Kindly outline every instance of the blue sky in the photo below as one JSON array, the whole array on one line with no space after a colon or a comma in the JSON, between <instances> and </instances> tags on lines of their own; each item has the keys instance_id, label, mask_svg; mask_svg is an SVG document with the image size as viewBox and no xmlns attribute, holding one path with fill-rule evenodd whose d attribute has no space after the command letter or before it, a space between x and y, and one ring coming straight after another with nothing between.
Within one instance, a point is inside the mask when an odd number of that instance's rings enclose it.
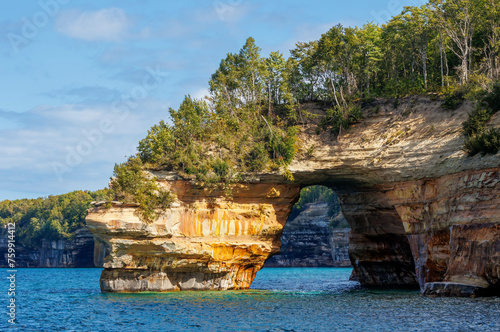
<instances>
[{"instance_id":1,"label":"blue sky","mask_svg":"<svg viewBox=\"0 0 500 332\"><path fill-rule=\"evenodd\" d=\"M126 160L126 156L134 154L138 142L152 125L168 117L168 107L177 107L187 93L199 98L207 93L208 79L228 52L237 52L249 36L253 36L263 55L278 50L286 55L296 42L317 39L333 25L360 26L369 21L381 23L400 12L403 6L424 4L422 0L299 1L295 0L252 1L228 0L203 1L199 0L175 1L124 0L118 1L40 0L11 2L0 10L0 199L30 198L58 194L80 189L96 190L107 186L114 164Z\"/></svg>"}]
</instances>

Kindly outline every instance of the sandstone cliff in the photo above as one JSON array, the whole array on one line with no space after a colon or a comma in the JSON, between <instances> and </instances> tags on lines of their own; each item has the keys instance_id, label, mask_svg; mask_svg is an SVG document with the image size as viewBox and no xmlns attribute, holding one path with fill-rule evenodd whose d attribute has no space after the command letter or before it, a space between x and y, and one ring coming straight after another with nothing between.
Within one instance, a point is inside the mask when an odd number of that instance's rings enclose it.
<instances>
[{"instance_id":1,"label":"sandstone cliff","mask_svg":"<svg viewBox=\"0 0 500 332\"><path fill-rule=\"evenodd\" d=\"M281 253L272 257L267 261L265 266L279 266L283 267L302 266L350 266L348 254L348 241L349 229L331 230L328 224L330 218L327 214L328 207L323 203L312 203L311 207L299 214L297 221L301 220L302 226L298 229L293 222L287 221L282 237ZM87 227L76 230L74 240L43 241L40 247L28 248L18 242L17 247L16 266L24 268L79 268L102 267L106 253L105 248L98 242L94 243L94 238ZM7 234L0 236L0 268L7 268ZM288 243L294 249L290 251L286 250ZM276 261L275 257L281 262L268 264L269 261ZM283 260L278 257L286 254L287 259Z\"/></svg>"},{"instance_id":2,"label":"sandstone cliff","mask_svg":"<svg viewBox=\"0 0 500 332\"><path fill-rule=\"evenodd\" d=\"M163 184L170 190L176 193L178 199L172 208L165 212L153 224L145 224L139 219L133 206L115 204L111 209L105 209L98 206L91 210L87 218L87 223L106 254L101 281L101 289L106 292L135 291L157 291L211 289L244 289L249 287L255 276L269 256L278 252L280 245L279 241L283 227L294 203L298 198L300 187L295 185L262 184L258 183L237 185L233 189L232 197L227 197L225 192L199 187L188 181L171 179L164 179Z\"/></svg>"},{"instance_id":3,"label":"sandstone cliff","mask_svg":"<svg viewBox=\"0 0 500 332\"><path fill-rule=\"evenodd\" d=\"M16 266L23 268L72 268L77 267L81 268L94 267L93 252L94 254L94 240L93 236L87 228L80 228L75 233L75 238L70 241L63 240L55 241L51 241L43 240L40 248L27 248L18 243L16 249ZM8 244L7 237L0 238L0 267L8 267L7 260L7 254Z\"/></svg>"},{"instance_id":4,"label":"sandstone cliff","mask_svg":"<svg viewBox=\"0 0 500 332\"><path fill-rule=\"evenodd\" d=\"M350 262L348 254L348 243L349 229L334 229L330 227L329 203L323 202L307 203L305 209L295 218L286 222L281 239L281 252L267 260L265 264L266 267L343 267L350 266ZM343 219L341 214L335 217Z\"/></svg>"},{"instance_id":5,"label":"sandstone cliff","mask_svg":"<svg viewBox=\"0 0 500 332\"><path fill-rule=\"evenodd\" d=\"M364 120L337 138L327 133L317 136L314 122L303 126L301 140L304 150L314 150L295 159L290 168L296 181L285 181L281 175L270 173L257 175L234 188L230 197L221 191L203 189L173 174L156 172L163 185L177 194L178 202L152 225L143 224L135 214L133 206L115 205L110 211L98 206L91 210L87 220L90 229L105 248L105 269L101 277L102 291L127 291L195 289L246 289L266 259L279 250L282 228L302 187L317 184L328 186L336 191L341 201L342 211L351 228L349 255L354 268L353 277L366 286L393 287L420 287L426 295L493 295L499 293L500 254L500 154L468 157L462 150L461 126L472 106L466 102L456 111L441 110L441 102L424 97L402 99L399 105L381 100L364 107ZM312 113L323 113L321 107L309 106ZM493 125L500 126L500 112L492 120Z\"/></svg>"}]
</instances>

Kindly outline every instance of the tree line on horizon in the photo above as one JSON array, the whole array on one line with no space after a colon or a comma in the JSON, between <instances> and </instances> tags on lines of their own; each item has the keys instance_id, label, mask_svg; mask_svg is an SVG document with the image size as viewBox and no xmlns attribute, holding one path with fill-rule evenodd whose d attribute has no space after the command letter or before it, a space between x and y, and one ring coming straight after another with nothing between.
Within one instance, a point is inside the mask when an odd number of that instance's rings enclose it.
<instances>
[{"instance_id":1,"label":"tree line on horizon","mask_svg":"<svg viewBox=\"0 0 500 332\"><path fill-rule=\"evenodd\" d=\"M74 238L75 231L85 226L85 218L92 201L110 201L113 197L113 193L108 189L104 189L93 192L80 190L60 195L56 195L31 199L6 200L0 201L0 226L5 230L8 223L15 224L16 228L15 237L16 241L16 245L30 248L41 247L43 240L51 241L58 240L70 240Z\"/></svg>"}]
</instances>

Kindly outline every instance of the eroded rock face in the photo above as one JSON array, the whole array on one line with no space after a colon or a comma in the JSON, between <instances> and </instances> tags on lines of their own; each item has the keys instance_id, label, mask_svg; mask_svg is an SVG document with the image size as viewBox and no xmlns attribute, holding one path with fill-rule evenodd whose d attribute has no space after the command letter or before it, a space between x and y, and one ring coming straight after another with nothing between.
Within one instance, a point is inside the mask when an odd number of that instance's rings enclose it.
<instances>
[{"instance_id":1,"label":"eroded rock face","mask_svg":"<svg viewBox=\"0 0 500 332\"><path fill-rule=\"evenodd\" d=\"M349 243L349 254L354 270L351 279L359 281L363 285L377 287L418 287L413 256L403 225L395 208L387 198L386 193L376 188L361 190L349 190L339 189L337 193L340 199L343 213L351 228Z\"/></svg>"},{"instance_id":2,"label":"eroded rock face","mask_svg":"<svg viewBox=\"0 0 500 332\"><path fill-rule=\"evenodd\" d=\"M304 210L292 220L288 220L284 228L281 238L281 250L280 254L275 255L268 259L265 264L266 267L350 267L350 262L348 251L348 247L349 229L331 229L330 224L331 217L329 213L330 204L325 202L306 203ZM343 216L339 212L338 218L342 220Z\"/></svg>"},{"instance_id":3,"label":"eroded rock face","mask_svg":"<svg viewBox=\"0 0 500 332\"><path fill-rule=\"evenodd\" d=\"M85 227L76 230L74 239L70 240L62 240L54 241L42 240L42 247L28 248L18 244L16 248L16 266L24 268L87 268L94 267L92 254L94 246L94 238L87 228ZM8 244L7 233L0 237L0 267L8 267Z\"/></svg>"},{"instance_id":4,"label":"eroded rock face","mask_svg":"<svg viewBox=\"0 0 500 332\"><path fill-rule=\"evenodd\" d=\"M477 171L462 172L441 177L437 179L407 182L396 185L387 195L398 211L410 243L416 264L416 271L420 285L426 295L481 295L498 292L500 285L499 279L500 271L500 170L496 168Z\"/></svg>"},{"instance_id":5,"label":"eroded rock face","mask_svg":"<svg viewBox=\"0 0 500 332\"><path fill-rule=\"evenodd\" d=\"M295 159L289 168L295 178L293 183L274 173L260 174L248 183L237 185L230 197L224 193L199 188L170 174L158 172L156 176L179 197L177 204L151 225L142 224L131 206L115 206L109 210L99 207L92 209L87 219L90 228L102 245L96 248L99 257L106 256L101 283L102 291L125 291L203 289L236 289L247 288L267 257L278 252L282 229L302 186L325 185L335 190L340 199L343 213L351 228L349 254L354 269L352 277L366 286L389 287L420 287L425 294L451 296L499 295L500 154L469 157L462 151L463 141L461 126L472 106L466 102L457 110L452 112L440 109L441 102L420 97L400 101L398 110L389 102L377 102L364 108L365 119L337 138L325 133L317 136L315 123L303 126L301 141L305 150L314 150L312 157L309 153ZM492 118L491 125L500 126L500 112ZM320 107L310 106L310 113L324 112Z\"/></svg>"},{"instance_id":6,"label":"eroded rock face","mask_svg":"<svg viewBox=\"0 0 500 332\"><path fill-rule=\"evenodd\" d=\"M300 187L296 185L264 184L254 184L238 185L233 188L233 198L229 200L224 192L200 188L189 182L175 180L162 182L166 187L177 194L177 203L152 224L144 224L136 214L134 207L116 205L109 209L98 207L91 210L87 218L87 224L107 252L101 277L101 288L103 292L195 290L212 290L245 289L249 287L255 276L269 256L278 252L280 247L279 239L284 225L294 203L298 198Z\"/></svg>"}]
</instances>

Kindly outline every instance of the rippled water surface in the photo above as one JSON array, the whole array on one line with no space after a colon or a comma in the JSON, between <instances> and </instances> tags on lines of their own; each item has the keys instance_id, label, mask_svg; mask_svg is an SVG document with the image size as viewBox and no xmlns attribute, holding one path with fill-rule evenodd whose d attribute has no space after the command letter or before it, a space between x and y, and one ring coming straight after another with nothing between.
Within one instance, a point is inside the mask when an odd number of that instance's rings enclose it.
<instances>
[{"instance_id":1,"label":"rippled water surface","mask_svg":"<svg viewBox=\"0 0 500 332\"><path fill-rule=\"evenodd\" d=\"M339 268L321 268L281 269L265 268L259 272L251 290L223 292L191 292L132 294L100 294L98 281L101 269L22 269L17 271L17 282L18 323L14 329L7 323L7 314L0 318L0 330L39 331L394 331L500 331L500 298L465 299L461 298L426 298L413 291L372 291L360 289L356 283L348 281L351 269ZM0 300L7 305L7 270L1 270L4 290L0 289Z\"/></svg>"}]
</instances>

